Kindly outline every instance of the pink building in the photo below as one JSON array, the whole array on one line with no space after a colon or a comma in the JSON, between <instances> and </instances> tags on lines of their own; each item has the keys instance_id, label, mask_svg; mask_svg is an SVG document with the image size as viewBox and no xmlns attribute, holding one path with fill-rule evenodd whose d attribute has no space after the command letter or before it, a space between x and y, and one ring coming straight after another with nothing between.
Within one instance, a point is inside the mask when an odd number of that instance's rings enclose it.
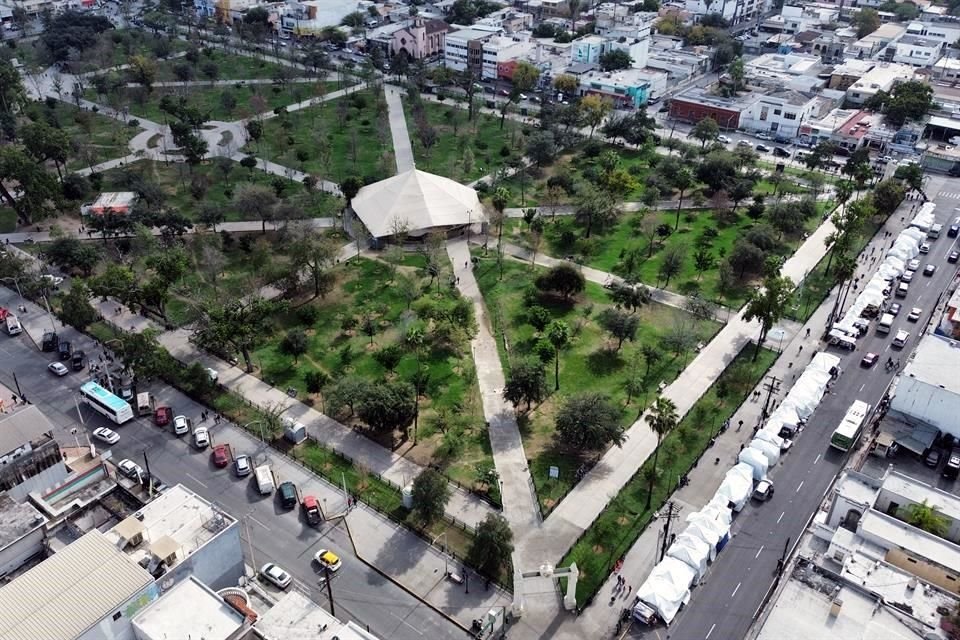
<instances>
[{"instance_id":1,"label":"pink building","mask_svg":"<svg viewBox=\"0 0 960 640\"><path fill-rule=\"evenodd\" d=\"M446 22L434 19L426 20L415 18L411 26L400 29L393 33L392 41L390 45L391 55L395 55L402 51L406 52L411 59L423 59L442 54L444 50L445 36L449 28Z\"/></svg>"}]
</instances>

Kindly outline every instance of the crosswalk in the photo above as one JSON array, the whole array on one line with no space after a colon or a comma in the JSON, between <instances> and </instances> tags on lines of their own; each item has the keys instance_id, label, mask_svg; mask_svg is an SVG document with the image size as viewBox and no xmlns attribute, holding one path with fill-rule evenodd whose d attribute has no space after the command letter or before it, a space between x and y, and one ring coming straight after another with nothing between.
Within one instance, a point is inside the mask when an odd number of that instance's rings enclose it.
<instances>
[{"instance_id":1,"label":"crosswalk","mask_svg":"<svg viewBox=\"0 0 960 640\"><path fill-rule=\"evenodd\" d=\"M960 193L956 192L939 192L937 195L938 198L943 198L956 200L960 200Z\"/></svg>"}]
</instances>

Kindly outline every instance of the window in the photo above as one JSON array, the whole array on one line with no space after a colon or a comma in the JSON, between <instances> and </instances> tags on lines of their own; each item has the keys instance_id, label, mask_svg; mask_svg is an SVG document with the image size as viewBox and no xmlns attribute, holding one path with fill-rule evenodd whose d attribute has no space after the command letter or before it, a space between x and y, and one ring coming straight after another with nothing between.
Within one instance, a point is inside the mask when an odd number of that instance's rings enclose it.
<instances>
[{"instance_id":1,"label":"window","mask_svg":"<svg viewBox=\"0 0 960 640\"><path fill-rule=\"evenodd\" d=\"M777 116L781 115L781 110L779 109L775 109L774 111L774 115L778 115Z\"/></svg>"},{"instance_id":2,"label":"window","mask_svg":"<svg viewBox=\"0 0 960 640\"><path fill-rule=\"evenodd\" d=\"M915 564L917 564L917 560L909 557L907 557L908 562Z\"/></svg>"},{"instance_id":3,"label":"window","mask_svg":"<svg viewBox=\"0 0 960 640\"><path fill-rule=\"evenodd\" d=\"M122 616L122 612L118 611L112 616L112 620L115 621L119 620Z\"/></svg>"},{"instance_id":4,"label":"window","mask_svg":"<svg viewBox=\"0 0 960 640\"><path fill-rule=\"evenodd\" d=\"M784 115L783 116L785 120L796 120L798 114L794 113L784 113Z\"/></svg>"}]
</instances>

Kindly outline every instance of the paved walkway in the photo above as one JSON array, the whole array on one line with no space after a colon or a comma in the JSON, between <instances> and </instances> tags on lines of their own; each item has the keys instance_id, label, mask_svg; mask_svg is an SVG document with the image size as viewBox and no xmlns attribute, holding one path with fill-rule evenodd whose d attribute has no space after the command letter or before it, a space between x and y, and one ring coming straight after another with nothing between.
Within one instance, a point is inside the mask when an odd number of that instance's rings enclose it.
<instances>
[{"instance_id":1,"label":"paved walkway","mask_svg":"<svg viewBox=\"0 0 960 640\"><path fill-rule=\"evenodd\" d=\"M389 115L389 121L397 170L398 175L415 168L415 164L411 141L409 135L404 111L402 103L402 90L384 83L384 89Z\"/></svg>"},{"instance_id":2,"label":"paved walkway","mask_svg":"<svg viewBox=\"0 0 960 640\"><path fill-rule=\"evenodd\" d=\"M660 288L648 286L652 299L662 304L682 310L688 310L690 299L686 296ZM625 283L622 277L584 265L576 265L586 280L604 286L612 282ZM529 262L533 254L528 249L509 243L503 243L503 253ZM569 261L538 253L535 261L536 265L549 268L562 264L571 264ZM725 322L734 311L720 305L710 305L715 307L714 319L720 322ZM489 243L496 247L496 239L490 239Z\"/></svg>"}]
</instances>

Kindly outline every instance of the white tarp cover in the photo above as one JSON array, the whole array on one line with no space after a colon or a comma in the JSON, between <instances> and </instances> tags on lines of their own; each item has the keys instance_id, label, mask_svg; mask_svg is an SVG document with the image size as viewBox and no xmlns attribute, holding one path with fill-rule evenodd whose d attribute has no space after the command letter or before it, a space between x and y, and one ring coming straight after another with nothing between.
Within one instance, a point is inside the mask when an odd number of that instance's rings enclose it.
<instances>
[{"instance_id":1,"label":"white tarp cover","mask_svg":"<svg viewBox=\"0 0 960 640\"><path fill-rule=\"evenodd\" d=\"M689 601L689 588L696 578L696 571L685 563L672 557L666 557L653 570L648 578L638 590L637 595L638 599L653 608L664 622L669 625L672 621L682 605Z\"/></svg>"},{"instance_id":2,"label":"white tarp cover","mask_svg":"<svg viewBox=\"0 0 960 640\"><path fill-rule=\"evenodd\" d=\"M728 504L724 499L714 496L709 503L702 508L697 514L711 518L718 521L723 524L726 528L722 533L725 535L731 525L733 517L732 512Z\"/></svg>"},{"instance_id":3,"label":"white tarp cover","mask_svg":"<svg viewBox=\"0 0 960 640\"><path fill-rule=\"evenodd\" d=\"M710 548L711 552L710 559L713 560L716 555L716 548L718 544L723 537L719 530L721 523L712 520L702 515L699 519L689 523L683 533L696 537L705 542Z\"/></svg>"},{"instance_id":4,"label":"white tarp cover","mask_svg":"<svg viewBox=\"0 0 960 640\"><path fill-rule=\"evenodd\" d=\"M414 169L363 187L351 201L351 207L373 236L377 238L394 235L399 225L403 225L411 235L420 235L431 228L464 225L481 222L485 219L476 191L453 180L418 170Z\"/></svg>"},{"instance_id":5,"label":"white tarp cover","mask_svg":"<svg viewBox=\"0 0 960 640\"><path fill-rule=\"evenodd\" d=\"M769 428L769 422L766 426L758 431L755 439L763 440L774 445L779 449L782 449L784 443L783 439L778 435L779 431L779 426L776 431Z\"/></svg>"},{"instance_id":6,"label":"white tarp cover","mask_svg":"<svg viewBox=\"0 0 960 640\"><path fill-rule=\"evenodd\" d=\"M925 232L929 230L931 226L935 223L935 213L936 203L928 202L921 205L920 210L910 223L910 227L915 227Z\"/></svg>"},{"instance_id":7,"label":"white tarp cover","mask_svg":"<svg viewBox=\"0 0 960 640\"><path fill-rule=\"evenodd\" d=\"M769 462L762 451L755 449L751 446L746 448L739 452L738 457L739 462L749 465L752 469L752 475L754 480L759 481L765 478L769 467Z\"/></svg>"},{"instance_id":8,"label":"white tarp cover","mask_svg":"<svg viewBox=\"0 0 960 640\"><path fill-rule=\"evenodd\" d=\"M758 436L750 442L749 448L760 451L766 458L768 462L768 467L773 467L779 462L780 456L780 447Z\"/></svg>"},{"instance_id":9,"label":"white tarp cover","mask_svg":"<svg viewBox=\"0 0 960 640\"><path fill-rule=\"evenodd\" d=\"M733 505L733 510L739 512L748 501L753 489L753 479L754 471L751 465L741 462L727 471L724 479L715 495L724 498Z\"/></svg>"},{"instance_id":10,"label":"white tarp cover","mask_svg":"<svg viewBox=\"0 0 960 640\"><path fill-rule=\"evenodd\" d=\"M711 557L711 546L706 542L697 536L684 532L677 537L667 552L667 556L682 561L696 571L696 580L698 583L705 573Z\"/></svg>"}]
</instances>

